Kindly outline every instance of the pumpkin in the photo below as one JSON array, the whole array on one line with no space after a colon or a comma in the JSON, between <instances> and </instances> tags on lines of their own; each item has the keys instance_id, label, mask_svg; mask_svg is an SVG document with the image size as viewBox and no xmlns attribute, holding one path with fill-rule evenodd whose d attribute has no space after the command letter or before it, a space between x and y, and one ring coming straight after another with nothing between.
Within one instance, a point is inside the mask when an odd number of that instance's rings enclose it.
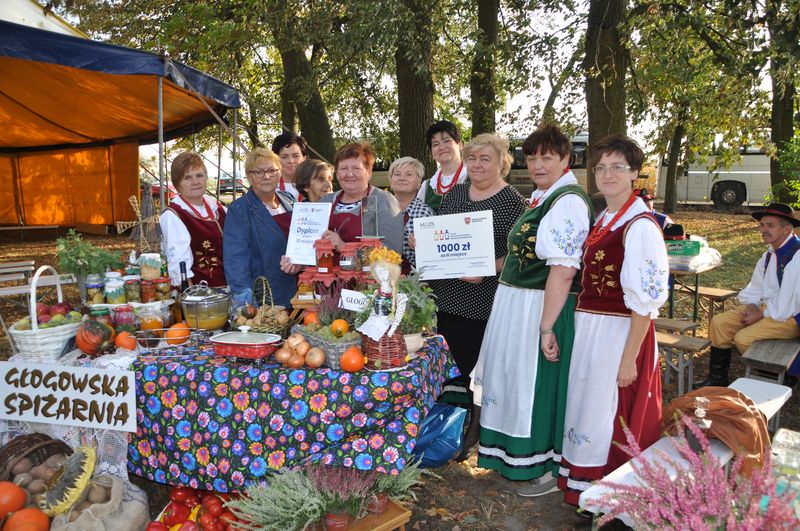
<instances>
[{"instance_id":1,"label":"pumpkin","mask_svg":"<svg viewBox=\"0 0 800 531\"><path fill-rule=\"evenodd\" d=\"M360 348L353 346L347 349L340 357L339 361L341 369L348 372L356 372L361 370L365 367L366 360Z\"/></svg>"},{"instance_id":2,"label":"pumpkin","mask_svg":"<svg viewBox=\"0 0 800 531\"><path fill-rule=\"evenodd\" d=\"M48 531L50 527L50 522L48 516L41 510L37 508L26 508L15 512L9 516L3 527L3 531Z\"/></svg>"},{"instance_id":3,"label":"pumpkin","mask_svg":"<svg viewBox=\"0 0 800 531\"><path fill-rule=\"evenodd\" d=\"M137 345L136 337L126 331L123 331L116 335L114 343L117 348L121 348L129 350L135 350Z\"/></svg>"},{"instance_id":4,"label":"pumpkin","mask_svg":"<svg viewBox=\"0 0 800 531\"><path fill-rule=\"evenodd\" d=\"M12 482L4 481L0 483L0 519L9 513L20 510L26 505L27 497L27 493L24 489Z\"/></svg>"},{"instance_id":5,"label":"pumpkin","mask_svg":"<svg viewBox=\"0 0 800 531\"><path fill-rule=\"evenodd\" d=\"M114 345L115 332L111 326L102 322L87 320L82 323L79 327L76 334L76 346L83 352L91 356L96 356Z\"/></svg>"}]
</instances>

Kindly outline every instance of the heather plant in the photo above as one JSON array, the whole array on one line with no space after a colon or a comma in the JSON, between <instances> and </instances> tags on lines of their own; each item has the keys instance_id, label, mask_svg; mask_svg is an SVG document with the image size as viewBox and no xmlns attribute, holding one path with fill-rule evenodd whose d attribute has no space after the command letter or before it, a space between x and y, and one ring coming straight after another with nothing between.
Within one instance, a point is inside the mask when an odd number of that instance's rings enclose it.
<instances>
[{"instance_id":1,"label":"heather plant","mask_svg":"<svg viewBox=\"0 0 800 531\"><path fill-rule=\"evenodd\" d=\"M642 451L629 429L624 427L627 443L621 448L632 457L632 465L638 476L640 485L634 486L603 482L611 491L597 501L602 506L611 507L610 511L601 517L598 523L601 526L626 513L635 529L678 529L696 531L724 529L728 531L752 531L766 529L796 529L797 523L791 504L795 493L776 494L776 481L771 474L771 461L769 451L765 455L764 466L748 476L742 473L742 459L737 456L728 474L709 450L708 438L688 417L682 416L682 423L678 423L678 436L672 438L672 443L681 456L688 464L679 464L663 452L657 450L658 460L650 461L642 457ZM693 451L686 437L686 427L700 443L701 453ZM670 476L669 469L675 470L675 478Z\"/></svg>"},{"instance_id":2,"label":"heather plant","mask_svg":"<svg viewBox=\"0 0 800 531\"><path fill-rule=\"evenodd\" d=\"M422 482L422 475L425 474L439 477L430 470L420 468L421 459L413 461L409 461L406 465L397 475L383 474L377 474L374 489L375 493L383 493L396 502L403 503L417 500L416 494L413 489Z\"/></svg>"},{"instance_id":3,"label":"heather plant","mask_svg":"<svg viewBox=\"0 0 800 531\"><path fill-rule=\"evenodd\" d=\"M376 472L365 472L350 468L317 464L311 464L306 467L306 473L311 483L321 495L325 508L324 513L341 514L345 513L355 518L361 518L366 514L368 505L372 495L372 488L375 483Z\"/></svg>"},{"instance_id":4,"label":"heather plant","mask_svg":"<svg viewBox=\"0 0 800 531\"><path fill-rule=\"evenodd\" d=\"M238 529L247 530L272 530L279 531L305 529L312 526L321 519L325 512L325 499L303 470L294 470L277 474L269 478L267 483L255 485L249 488L246 496L226 502L225 506L244 522L236 524Z\"/></svg>"}]
</instances>

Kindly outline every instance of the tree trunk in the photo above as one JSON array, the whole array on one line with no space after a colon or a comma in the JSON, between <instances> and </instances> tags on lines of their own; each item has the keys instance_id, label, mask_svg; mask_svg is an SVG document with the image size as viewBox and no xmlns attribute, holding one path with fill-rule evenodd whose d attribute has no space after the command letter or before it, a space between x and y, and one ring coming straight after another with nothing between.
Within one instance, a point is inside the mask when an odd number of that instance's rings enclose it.
<instances>
[{"instance_id":1,"label":"tree trunk","mask_svg":"<svg viewBox=\"0 0 800 531\"><path fill-rule=\"evenodd\" d=\"M674 213L677 208L677 170L678 170L681 148L681 144L686 131L683 123L679 122L675 127L669 147L664 203L663 210L667 213Z\"/></svg>"},{"instance_id":2,"label":"tree trunk","mask_svg":"<svg viewBox=\"0 0 800 531\"><path fill-rule=\"evenodd\" d=\"M425 140L425 131L433 123L434 111L433 105L434 87L431 69L432 51L430 5L427 1L413 0L404 0L404 4L411 14L411 33L398 40L398 46L395 52L396 76L397 81L400 152L403 156L412 156L421 161L425 167L427 175L431 175L437 167Z\"/></svg>"},{"instance_id":3,"label":"tree trunk","mask_svg":"<svg viewBox=\"0 0 800 531\"><path fill-rule=\"evenodd\" d=\"M249 122L243 124L246 132L250 140L252 148L258 147L263 145L262 141L259 138L258 122L259 110L254 104L248 103Z\"/></svg>"},{"instance_id":4,"label":"tree trunk","mask_svg":"<svg viewBox=\"0 0 800 531\"><path fill-rule=\"evenodd\" d=\"M486 132L494 132L496 127L495 110L496 112L495 69L495 47L497 42L498 28L499 0L478 0L478 36L475 43L474 54L470 79L472 122L472 136Z\"/></svg>"},{"instance_id":5,"label":"tree trunk","mask_svg":"<svg viewBox=\"0 0 800 531\"><path fill-rule=\"evenodd\" d=\"M297 123L296 110L294 101L290 99L288 86L285 82L280 94L281 100L281 124L283 132L289 131L296 132L296 121Z\"/></svg>"},{"instance_id":6,"label":"tree trunk","mask_svg":"<svg viewBox=\"0 0 800 531\"><path fill-rule=\"evenodd\" d=\"M587 153L587 161L591 154L592 146L609 134L626 132L625 100L626 95L625 86L626 59L625 50L621 43L619 28L625 17L625 0L590 0L586 39L586 53L583 66L586 77L586 90L589 142ZM596 192L596 185L592 175L591 168L587 168L588 175L587 179L590 192Z\"/></svg>"},{"instance_id":7,"label":"tree trunk","mask_svg":"<svg viewBox=\"0 0 800 531\"><path fill-rule=\"evenodd\" d=\"M771 127L771 141L775 144L778 154L782 152L787 143L791 141L794 135L793 118L793 109L796 92L795 84L787 80L779 81L773 69L773 74L771 78L772 88L772 101L770 121ZM779 185L790 178L781 168L778 159L773 157L770 161L770 178L777 201L792 201L785 187Z\"/></svg>"},{"instance_id":8,"label":"tree trunk","mask_svg":"<svg viewBox=\"0 0 800 531\"><path fill-rule=\"evenodd\" d=\"M303 50L293 46L289 49L278 46L282 60L288 99L294 101L301 128L301 134L307 140L311 152L309 156L313 158L322 158L332 162L335 149L331 128L312 67Z\"/></svg>"}]
</instances>

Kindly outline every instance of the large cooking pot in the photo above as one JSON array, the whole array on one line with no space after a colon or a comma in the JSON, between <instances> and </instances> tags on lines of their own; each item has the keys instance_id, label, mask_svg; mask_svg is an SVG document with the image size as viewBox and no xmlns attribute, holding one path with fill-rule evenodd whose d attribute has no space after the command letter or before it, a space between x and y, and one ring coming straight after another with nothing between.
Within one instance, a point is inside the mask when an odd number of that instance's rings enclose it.
<instances>
[{"instance_id":1,"label":"large cooking pot","mask_svg":"<svg viewBox=\"0 0 800 531\"><path fill-rule=\"evenodd\" d=\"M198 284L190 287L181 294L179 298L185 320L188 325L193 328L208 330L218 330L223 328L228 321L231 302L229 293L209 287L204 280Z\"/></svg>"}]
</instances>

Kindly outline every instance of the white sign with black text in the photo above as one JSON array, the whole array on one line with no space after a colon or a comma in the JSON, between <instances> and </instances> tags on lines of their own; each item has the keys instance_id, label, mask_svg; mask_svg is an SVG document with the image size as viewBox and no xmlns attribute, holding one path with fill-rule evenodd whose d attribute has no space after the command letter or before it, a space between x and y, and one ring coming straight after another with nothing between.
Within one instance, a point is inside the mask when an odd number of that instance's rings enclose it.
<instances>
[{"instance_id":1,"label":"white sign with black text","mask_svg":"<svg viewBox=\"0 0 800 531\"><path fill-rule=\"evenodd\" d=\"M491 210L485 211L417 218L413 220L416 243L416 268L421 271L420 279L427 280L472 277L486 277L496 275L496 264L494 242L493 215Z\"/></svg>"},{"instance_id":2,"label":"white sign with black text","mask_svg":"<svg viewBox=\"0 0 800 531\"><path fill-rule=\"evenodd\" d=\"M370 301L370 297L358 291L342 289L339 303L339 307L347 310L359 312L368 305Z\"/></svg>"},{"instance_id":3,"label":"white sign with black text","mask_svg":"<svg viewBox=\"0 0 800 531\"><path fill-rule=\"evenodd\" d=\"M136 432L136 405L135 372L34 363L0 362L0 418L8 420L36 422L130 432Z\"/></svg>"},{"instance_id":4,"label":"white sign with black text","mask_svg":"<svg viewBox=\"0 0 800 531\"><path fill-rule=\"evenodd\" d=\"M296 202L293 206L292 216L287 245L286 253L292 264L316 266L316 253L313 245L316 240L320 239L322 235L328 228L332 203Z\"/></svg>"}]
</instances>

